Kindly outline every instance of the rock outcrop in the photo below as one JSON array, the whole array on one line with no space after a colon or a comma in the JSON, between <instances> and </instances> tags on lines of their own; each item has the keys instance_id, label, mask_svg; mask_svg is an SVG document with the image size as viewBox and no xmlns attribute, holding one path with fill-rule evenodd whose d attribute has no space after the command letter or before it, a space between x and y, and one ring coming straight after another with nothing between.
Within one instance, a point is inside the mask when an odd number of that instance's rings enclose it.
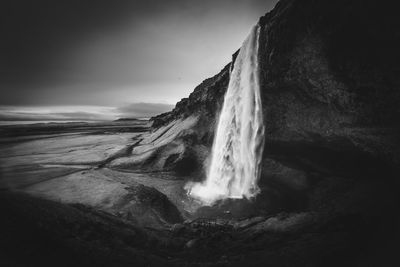
<instances>
[{"instance_id":1,"label":"rock outcrop","mask_svg":"<svg viewBox=\"0 0 400 267\"><path fill-rule=\"evenodd\" d=\"M345 138L349 149L354 149L380 156L394 163L400 163L395 152L400 147L389 138L386 134L391 134L395 138L400 125L399 115L400 109L397 104L400 99L399 52L397 48L400 43L399 28L400 23L393 9L374 0L364 1L336 1L332 3L325 1L306 1L286 0L279 2L273 10L260 19L259 23L262 27L260 46L261 85L267 130L267 147L274 143L289 141L303 141L323 146L337 148L338 139ZM229 78L229 63L220 73L199 85L189 97L179 101L173 111L152 118L154 127L158 128L180 118L196 115L209 119L210 124L214 123L222 104ZM199 139L209 146L212 137L212 133L210 139Z\"/></svg>"},{"instance_id":2,"label":"rock outcrop","mask_svg":"<svg viewBox=\"0 0 400 267\"><path fill-rule=\"evenodd\" d=\"M176 207L172 204L166 196L152 187L149 187L139 184L136 186L132 186L125 188L129 193L125 195L115 204L114 208L118 210L118 215L130 221L134 221L139 225L150 227L157 227L169 224L178 223L183 221L180 213Z\"/></svg>"}]
</instances>

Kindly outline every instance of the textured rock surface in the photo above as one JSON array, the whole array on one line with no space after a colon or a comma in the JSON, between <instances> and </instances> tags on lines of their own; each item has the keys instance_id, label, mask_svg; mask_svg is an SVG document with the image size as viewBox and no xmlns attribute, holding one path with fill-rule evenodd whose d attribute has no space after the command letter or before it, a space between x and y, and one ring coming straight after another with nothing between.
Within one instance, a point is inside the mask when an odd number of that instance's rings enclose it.
<instances>
[{"instance_id":1,"label":"textured rock surface","mask_svg":"<svg viewBox=\"0 0 400 267\"><path fill-rule=\"evenodd\" d=\"M260 46L261 83L268 142L266 152L275 150L275 146L284 146L286 142L299 142L329 149L365 152L394 163L398 163L399 141L397 137L400 124L400 109L397 104L400 99L400 80L398 59L400 54L397 48L400 44L399 27L400 21L389 5L380 5L379 1L337 1L333 2L309 0L305 1L285 0L278 3L274 10L262 17L259 22L262 27ZM229 64L218 74L199 85L189 97L178 102L173 111L153 118L155 128L167 124L179 118L197 115L213 126L221 106L229 77ZM193 128L196 132L197 141L209 146L212 142L214 127L209 127L209 133L205 134L202 123Z\"/></svg>"}]
</instances>

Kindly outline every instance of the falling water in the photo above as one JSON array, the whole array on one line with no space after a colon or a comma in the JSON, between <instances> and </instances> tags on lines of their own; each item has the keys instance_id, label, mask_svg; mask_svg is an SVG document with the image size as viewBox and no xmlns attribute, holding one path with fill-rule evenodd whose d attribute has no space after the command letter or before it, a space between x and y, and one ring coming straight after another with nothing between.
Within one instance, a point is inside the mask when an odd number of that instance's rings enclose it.
<instances>
[{"instance_id":1,"label":"falling water","mask_svg":"<svg viewBox=\"0 0 400 267\"><path fill-rule=\"evenodd\" d=\"M190 196L198 200L205 205L211 205L217 200L229 198L250 198L256 195L260 190L257 184L260 173L260 165L264 144L264 131L262 107L259 84L258 53L259 26L257 25L251 31L242 46L234 64L219 121L214 139L211 158L211 164L207 178L204 182L187 184L186 188Z\"/></svg>"}]
</instances>

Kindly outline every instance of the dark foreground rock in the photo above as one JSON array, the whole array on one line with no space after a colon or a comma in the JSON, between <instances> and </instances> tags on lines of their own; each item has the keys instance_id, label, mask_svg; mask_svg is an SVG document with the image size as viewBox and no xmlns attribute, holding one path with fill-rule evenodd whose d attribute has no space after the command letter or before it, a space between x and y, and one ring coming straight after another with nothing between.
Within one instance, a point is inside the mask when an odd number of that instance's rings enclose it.
<instances>
[{"instance_id":1,"label":"dark foreground rock","mask_svg":"<svg viewBox=\"0 0 400 267\"><path fill-rule=\"evenodd\" d=\"M1 249L0 260L0 266L126 266L130 265L145 266L150 262L156 265L165 264L164 260L154 254L157 246L158 240L162 240L161 236L150 232L123 221L109 214L89 208L83 205L67 205L47 200L31 197L26 195L6 192L0 192L2 218L0 223L1 227L1 234L0 245Z\"/></svg>"},{"instance_id":2,"label":"dark foreground rock","mask_svg":"<svg viewBox=\"0 0 400 267\"><path fill-rule=\"evenodd\" d=\"M200 219L179 224L167 229L157 229L139 227L134 223L82 205L67 205L51 201L3 191L0 195L1 222L0 261L1 266L245 266L398 266L399 262L396 245L399 235L398 227L399 220L396 212L380 213L385 219L372 215L353 213L331 216L314 212L282 213L272 216L256 217L242 220Z\"/></svg>"}]
</instances>

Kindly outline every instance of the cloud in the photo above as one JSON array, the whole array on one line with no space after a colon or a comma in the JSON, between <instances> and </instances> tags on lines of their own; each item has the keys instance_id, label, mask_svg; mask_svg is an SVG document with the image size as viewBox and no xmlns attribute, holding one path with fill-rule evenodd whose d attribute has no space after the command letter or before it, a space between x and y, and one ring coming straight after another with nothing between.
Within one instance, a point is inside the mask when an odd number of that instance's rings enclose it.
<instances>
[{"instance_id":1,"label":"cloud","mask_svg":"<svg viewBox=\"0 0 400 267\"><path fill-rule=\"evenodd\" d=\"M146 103L140 102L142 103L133 103L117 108L116 110L120 117L128 117L143 118L147 118L166 112L171 111L174 107L174 105L159 103Z\"/></svg>"},{"instance_id":2,"label":"cloud","mask_svg":"<svg viewBox=\"0 0 400 267\"><path fill-rule=\"evenodd\" d=\"M88 106L0 106L0 121L79 121L77 120L86 121L90 121L111 120L116 118L116 114L113 114L113 108L108 107Z\"/></svg>"},{"instance_id":3,"label":"cloud","mask_svg":"<svg viewBox=\"0 0 400 267\"><path fill-rule=\"evenodd\" d=\"M0 121L95 121L114 120L118 118L149 118L156 115L172 110L174 106L172 105L160 103L145 103L132 103L119 107L86 106L0 106Z\"/></svg>"}]
</instances>

